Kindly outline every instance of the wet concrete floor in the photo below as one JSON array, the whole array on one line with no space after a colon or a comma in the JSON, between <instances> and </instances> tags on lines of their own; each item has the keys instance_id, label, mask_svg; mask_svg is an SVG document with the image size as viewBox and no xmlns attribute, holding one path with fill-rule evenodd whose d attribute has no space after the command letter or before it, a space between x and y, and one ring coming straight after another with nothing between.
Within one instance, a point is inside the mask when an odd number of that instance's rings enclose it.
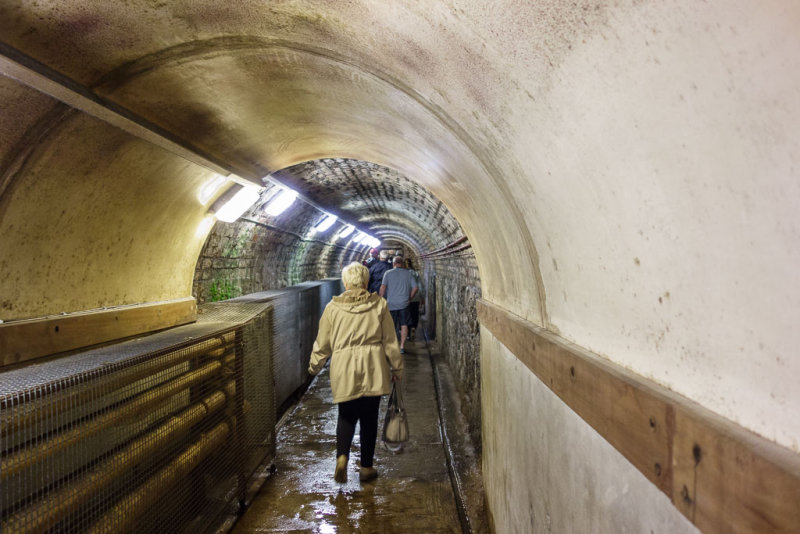
<instances>
[{"instance_id":1,"label":"wet concrete floor","mask_svg":"<svg viewBox=\"0 0 800 534\"><path fill-rule=\"evenodd\" d=\"M362 484L358 478L359 438L357 429L348 467L348 481L342 485L334 481L337 406L333 404L327 367L313 382L301 400L284 418L278 436L275 471L266 481L248 509L234 526L233 534L279 532L350 533L461 533L462 528L443 446L430 356L423 342L408 342L406 346L404 391L409 420L410 440L401 452L395 454L383 446L379 435L374 464L379 474L378 479ZM381 423L387 400L384 396L381 406Z\"/></svg>"}]
</instances>

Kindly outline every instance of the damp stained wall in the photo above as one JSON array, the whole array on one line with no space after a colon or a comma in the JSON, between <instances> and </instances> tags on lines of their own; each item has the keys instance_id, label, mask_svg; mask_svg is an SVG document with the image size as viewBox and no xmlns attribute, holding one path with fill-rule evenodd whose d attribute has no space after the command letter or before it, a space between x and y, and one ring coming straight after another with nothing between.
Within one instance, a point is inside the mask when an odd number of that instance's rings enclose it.
<instances>
[{"instance_id":1,"label":"damp stained wall","mask_svg":"<svg viewBox=\"0 0 800 534\"><path fill-rule=\"evenodd\" d=\"M229 4L205 1L168 3L67 1L52 4L6 1L0 7L0 40L156 124L245 174L260 175L319 157L349 157L384 165L423 185L447 206L471 241L480 275L482 297L646 377L785 447L800 453L800 399L795 378L800 372L799 342L800 166L800 5L790 0L743 1L461 2L240 2ZM191 293L192 275L205 235L195 235L207 209L196 202L196 191L211 173L80 116L53 120L54 101L3 77L0 189L0 320L104 306L183 297ZM517 442L514 429L497 424L498 435L483 444L491 503L507 502L514 511L504 524L522 528L535 515L527 496L495 480L500 457L522 462L531 444ZM516 364L484 346L481 359L499 367L482 380L491 400L484 402L483 421L529 418L542 386L530 376L513 397L493 393L514 374ZM604 487L608 471L565 463L549 482L558 485L586 469L593 490ZM556 405L536 412L538 425L562 420ZM602 458L601 446L588 439L571 451ZM630 506L654 514L639 491ZM535 452L549 455L547 443L537 443ZM554 525L571 513L560 507ZM667 503L657 513L678 514Z\"/></svg>"}]
</instances>

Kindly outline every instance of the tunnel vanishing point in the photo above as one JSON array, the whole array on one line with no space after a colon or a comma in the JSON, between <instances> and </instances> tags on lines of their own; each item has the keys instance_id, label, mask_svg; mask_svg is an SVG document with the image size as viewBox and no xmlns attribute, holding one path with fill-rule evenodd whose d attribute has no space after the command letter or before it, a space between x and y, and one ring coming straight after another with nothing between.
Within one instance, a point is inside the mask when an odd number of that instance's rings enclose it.
<instances>
[{"instance_id":1,"label":"tunnel vanishing point","mask_svg":"<svg viewBox=\"0 0 800 534\"><path fill-rule=\"evenodd\" d=\"M456 379L469 432L480 454L487 511L495 532L800 532L800 4L794 1L423 1L32 1L2 0L0 8L0 404L3 531L100 530L157 505L158 485L188 504L191 491L222 491L202 470L219 449L242 451L272 434L255 435L256 416L276 417L270 401L247 396L262 378L280 394L283 368L267 369L247 354L306 350L321 296L332 294L342 266L365 257L372 244L405 251L422 273L434 334ZM245 494L246 474L241 466L230 476L233 501ZM280 312L293 306L307 315L287 326ZM298 197L281 213L275 207L281 196ZM174 457L154 459L174 439ZM245 199L239 213L227 213L234 198ZM258 337L268 327L280 337Z\"/></svg>"}]
</instances>

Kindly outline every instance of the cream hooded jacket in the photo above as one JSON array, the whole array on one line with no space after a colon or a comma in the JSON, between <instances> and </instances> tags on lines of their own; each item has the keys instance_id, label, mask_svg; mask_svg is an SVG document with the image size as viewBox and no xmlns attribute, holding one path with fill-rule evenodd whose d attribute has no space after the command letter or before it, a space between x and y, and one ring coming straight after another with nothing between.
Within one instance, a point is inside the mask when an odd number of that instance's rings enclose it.
<instances>
[{"instance_id":1,"label":"cream hooded jacket","mask_svg":"<svg viewBox=\"0 0 800 534\"><path fill-rule=\"evenodd\" d=\"M334 297L326 307L320 319L318 334L311 355L309 373L316 375L324 366L328 358L331 357L330 375L334 404L366 396L379 396L391 393L391 373L402 377L403 362L396 336L393 322L385 300L377 294L361 289L347 290L342 295Z\"/></svg>"}]
</instances>

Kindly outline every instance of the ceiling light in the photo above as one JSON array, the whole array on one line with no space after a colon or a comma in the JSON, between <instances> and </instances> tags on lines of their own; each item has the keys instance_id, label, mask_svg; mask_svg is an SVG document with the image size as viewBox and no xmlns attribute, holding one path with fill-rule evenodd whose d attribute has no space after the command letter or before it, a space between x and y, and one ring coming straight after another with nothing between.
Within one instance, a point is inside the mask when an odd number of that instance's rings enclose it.
<instances>
[{"instance_id":1,"label":"ceiling light","mask_svg":"<svg viewBox=\"0 0 800 534\"><path fill-rule=\"evenodd\" d=\"M348 225L337 234L336 239L338 239L346 237L350 235L355 229L355 227L351 225Z\"/></svg>"},{"instance_id":2,"label":"ceiling light","mask_svg":"<svg viewBox=\"0 0 800 534\"><path fill-rule=\"evenodd\" d=\"M288 189L282 189L277 195L272 198L265 208L265 211L268 215L275 216L279 215L291 206L297 197L297 193Z\"/></svg>"},{"instance_id":3,"label":"ceiling light","mask_svg":"<svg viewBox=\"0 0 800 534\"><path fill-rule=\"evenodd\" d=\"M228 180L227 178L218 174L215 177L206 182L201 188L198 197L199 201L204 205L211 199Z\"/></svg>"},{"instance_id":4,"label":"ceiling light","mask_svg":"<svg viewBox=\"0 0 800 534\"><path fill-rule=\"evenodd\" d=\"M357 244L361 243L364 239L368 237L364 232L359 231L357 235L353 240L354 243Z\"/></svg>"},{"instance_id":5,"label":"ceiling light","mask_svg":"<svg viewBox=\"0 0 800 534\"><path fill-rule=\"evenodd\" d=\"M260 198L260 192L259 188L253 187L243 187L225 204L217 211L215 215L218 220L225 222L234 222L249 208Z\"/></svg>"},{"instance_id":6,"label":"ceiling light","mask_svg":"<svg viewBox=\"0 0 800 534\"><path fill-rule=\"evenodd\" d=\"M315 231L320 232L324 232L330 228L337 220L336 216L328 214L325 218L320 221L314 228Z\"/></svg>"}]
</instances>

